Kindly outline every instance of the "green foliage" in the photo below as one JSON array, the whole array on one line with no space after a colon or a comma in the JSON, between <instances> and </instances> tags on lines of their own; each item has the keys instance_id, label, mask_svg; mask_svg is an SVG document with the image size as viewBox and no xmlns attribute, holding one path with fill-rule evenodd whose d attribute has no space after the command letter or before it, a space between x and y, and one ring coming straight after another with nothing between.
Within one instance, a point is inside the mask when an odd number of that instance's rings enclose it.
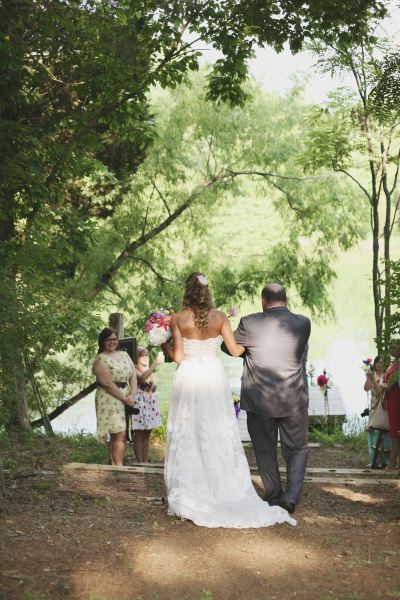
<instances>
[{"instance_id":1,"label":"green foliage","mask_svg":"<svg viewBox=\"0 0 400 600\"><path fill-rule=\"evenodd\" d=\"M157 3L147 0L133 3L129 0L100 1L45 0L40 4L19 0L0 6L1 40L0 65L5 76L0 84L0 260L3 285L0 295L1 326L4 333L0 341L0 366L3 381L0 390L1 422L26 426L26 393L47 403L59 402L81 376L87 378L87 360L81 360L89 346L93 346L105 312L112 307L135 310L131 326L138 324L154 300L176 302L184 270L202 253L198 241L207 230L207 220L229 187L231 193L240 189L229 169L249 165L283 169L283 154L293 136L279 145L281 156L266 154L260 131L257 139L254 118L269 122L260 97L245 109L247 62L257 44L270 43L280 50L286 41L295 52L311 36L323 36L331 27L341 39L351 35L356 39L369 28L369 20L384 15L380 1L364 0L350 11L345 1L337 0L328 7L316 1L306 5L283 0L260 11L258 2ZM161 107L149 102L149 92L157 87L172 88L188 81L188 72L198 69L199 54L184 37L184 32L197 33L223 55L209 71L207 87L203 76L197 82L198 95L188 91L160 97ZM299 251L294 241L285 261L291 265L290 285L299 285L294 273L307 272L314 250L308 249L296 265L290 255ZM327 308L321 300L330 273L328 268L313 292L300 291L301 296L315 311ZM313 209L297 198L295 209L307 220ZM321 271L328 227L317 242ZM301 227L301 235L315 234L319 226ZM172 273L170 256L184 256ZM271 130L284 131L285 121L280 118ZM66 355L73 363L62 373ZM219 101L218 107L204 101L206 97ZM165 289L164 271L172 284ZM166 102L171 101L176 110L167 110ZM289 201L293 190L282 191ZM132 268L120 269L129 260ZM144 277L149 279L149 285L141 285ZM292 218L292 239L296 221Z\"/></svg>"},{"instance_id":2,"label":"green foliage","mask_svg":"<svg viewBox=\"0 0 400 600\"><path fill-rule=\"evenodd\" d=\"M322 168L326 168L342 174L352 181L358 191L359 205L370 218L372 238L371 266L375 324L377 346L380 352L387 348L391 329L391 295L390 291L392 234L398 222L398 187L397 182L400 163L400 125L396 109L378 101L381 86L385 84L385 70L382 65L391 60L393 50L388 40L371 39L367 35L360 44L343 46L338 40L329 45L317 41L310 46L317 53L321 69L346 73L354 78L355 92L340 90L331 96L329 103L324 109L315 109L310 112L307 136L307 147L302 162L309 173ZM383 265L384 274L380 273Z\"/></svg>"},{"instance_id":3,"label":"green foliage","mask_svg":"<svg viewBox=\"0 0 400 600\"><path fill-rule=\"evenodd\" d=\"M384 308L387 303L390 303L391 309L391 315L389 323L389 329L391 337L399 337L400 317L400 259L395 261L390 261L390 277L389 281L390 293L389 297L382 300L382 307Z\"/></svg>"},{"instance_id":4,"label":"green foliage","mask_svg":"<svg viewBox=\"0 0 400 600\"><path fill-rule=\"evenodd\" d=\"M336 445L343 445L353 450L354 450L364 454L367 447L367 435L365 431L358 430L357 432L353 431L344 432L342 427L338 427L328 432L323 430L313 429L309 435L309 441L315 443L319 443L324 446L328 447L332 447Z\"/></svg>"},{"instance_id":5,"label":"green foliage","mask_svg":"<svg viewBox=\"0 0 400 600\"><path fill-rule=\"evenodd\" d=\"M400 50L393 48L383 59L379 64L381 75L372 91L373 110L376 115L384 116L386 118L391 117L393 113L398 114L400 109L399 105L400 91Z\"/></svg>"}]
</instances>

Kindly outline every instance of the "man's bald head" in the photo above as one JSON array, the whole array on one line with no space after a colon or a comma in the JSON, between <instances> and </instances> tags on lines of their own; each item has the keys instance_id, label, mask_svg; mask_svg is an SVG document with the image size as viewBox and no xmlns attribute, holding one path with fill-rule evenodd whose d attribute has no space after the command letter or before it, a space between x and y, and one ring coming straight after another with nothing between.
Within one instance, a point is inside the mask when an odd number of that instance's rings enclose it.
<instances>
[{"instance_id":1,"label":"man's bald head","mask_svg":"<svg viewBox=\"0 0 400 600\"><path fill-rule=\"evenodd\" d=\"M268 307L268 306L285 305L287 304L287 299L286 292L285 288L281 285L277 283L270 283L265 285L263 289L261 294L263 302L263 306Z\"/></svg>"}]
</instances>

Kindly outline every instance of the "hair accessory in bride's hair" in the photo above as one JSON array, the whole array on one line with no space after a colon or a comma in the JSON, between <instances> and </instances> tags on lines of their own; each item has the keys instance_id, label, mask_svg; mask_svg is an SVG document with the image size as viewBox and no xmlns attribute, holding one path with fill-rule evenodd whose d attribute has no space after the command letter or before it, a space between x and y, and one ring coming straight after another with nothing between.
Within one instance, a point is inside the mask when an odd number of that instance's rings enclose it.
<instances>
[{"instance_id":1,"label":"hair accessory in bride's hair","mask_svg":"<svg viewBox=\"0 0 400 600\"><path fill-rule=\"evenodd\" d=\"M206 276L202 275L197 275L197 278L200 284L206 286L208 285L208 278Z\"/></svg>"}]
</instances>

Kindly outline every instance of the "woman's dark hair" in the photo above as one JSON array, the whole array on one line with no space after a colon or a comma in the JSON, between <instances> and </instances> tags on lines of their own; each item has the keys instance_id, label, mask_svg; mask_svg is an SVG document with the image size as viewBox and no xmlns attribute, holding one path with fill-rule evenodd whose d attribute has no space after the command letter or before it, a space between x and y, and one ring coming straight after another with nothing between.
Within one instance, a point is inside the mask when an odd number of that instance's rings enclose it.
<instances>
[{"instance_id":1,"label":"woman's dark hair","mask_svg":"<svg viewBox=\"0 0 400 600\"><path fill-rule=\"evenodd\" d=\"M209 317L209 313L214 307L207 279L201 272L192 272L186 280L185 289L182 305L182 309L189 308L193 311L195 324L199 328L204 328L208 326Z\"/></svg>"},{"instance_id":2,"label":"woman's dark hair","mask_svg":"<svg viewBox=\"0 0 400 600\"><path fill-rule=\"evenodd\" d=\"M98 354L99 354L104 351L104 344L105 340L111 336L113 334L114 334L118 337L117 332L114 328L106 327L100 333L98 337ZM117 348L115 349L118 349L118 345Z\"/></svg>"},{"instance_id":3,"label":"woman's dark hair","mask_svg":"<svg viewBox=\"0 0 400 600\"><path fill-rule=\"evenodd\" d=\"M373 369L375 372L376 368L376 364L382 359L384 358L380 355L378 355L374 358L373 365Z\"/></svg>"}]
</instances>

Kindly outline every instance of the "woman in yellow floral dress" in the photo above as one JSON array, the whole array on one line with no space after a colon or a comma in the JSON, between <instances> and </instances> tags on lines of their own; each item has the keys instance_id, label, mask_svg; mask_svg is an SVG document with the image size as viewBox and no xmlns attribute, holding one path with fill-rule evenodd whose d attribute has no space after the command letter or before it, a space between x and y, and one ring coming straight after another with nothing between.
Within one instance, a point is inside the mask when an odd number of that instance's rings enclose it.
<instances>
[{"instance_id":1,"label":"woman in yellow floral dress","mask_svg":"<svg viewBox=\"0 0 400 600\"><path fill-rule=\"evenodd\" d=\"M99 346L99 352L93 364L93 372L96 377L98 384L95 401L96 402L97 432L98 438L105 440L108 434L110 438L108 445L111 464L115 466L122 466L125 454L126 444L126 433L125 406L133 406L135 402L135 396L137 384L136 373L132 360L126 352L117 350L118 346L118 338L115 330L111 328L105 328L100 332L98 340Z\"/></svg>"}]
</instances>

